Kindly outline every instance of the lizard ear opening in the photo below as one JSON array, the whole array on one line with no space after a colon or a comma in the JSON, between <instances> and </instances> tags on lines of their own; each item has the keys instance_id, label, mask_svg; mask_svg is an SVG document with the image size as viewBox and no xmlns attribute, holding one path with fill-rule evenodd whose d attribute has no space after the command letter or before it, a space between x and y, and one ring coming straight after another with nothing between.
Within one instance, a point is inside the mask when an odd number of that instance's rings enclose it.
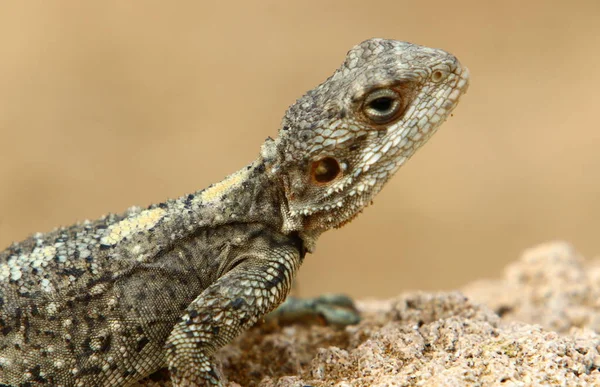
<instances>
[{"instance_id":1,"label":"lizard ear opening","mask_svg":"<svg viewBox=\"0 0 600 387\"><path fill-rule=\"evenodd\" d=\"M311 178L315 183L320 184L325 184L329 183L337 178L341 173L341 169L340 165L337 160L331 157L326 157L317 161L313 162L310 170Z\"/></svg>"}]
</instances>

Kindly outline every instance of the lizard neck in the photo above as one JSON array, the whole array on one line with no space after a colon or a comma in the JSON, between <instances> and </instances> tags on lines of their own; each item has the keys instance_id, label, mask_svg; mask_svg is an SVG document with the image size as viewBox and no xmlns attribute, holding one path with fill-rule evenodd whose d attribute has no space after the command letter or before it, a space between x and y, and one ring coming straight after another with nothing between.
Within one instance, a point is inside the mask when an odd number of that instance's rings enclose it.
<instances>
[{"instance_id":1,"label":"lizard neck","mask_svg":"<svg viewBox=\"0 0 600 387\"><path fill-rule=\"evenodd\" d=\"M272 158L259 157L254 162L232 174L221 181L193 194L196 201L200 203L201 210L197 213L202 220L211 219L211 225L239 223L260 223L284 235L297 235L302 241L307 252L314 252L316 241L322 232L316 230L308 231L304 229L303 218L298 216L291 216L285 196L285 184L279 170L273 167Z\"/></svg>"},{"instance_id":2,"label":"lizard neck","mask_svg":"<svg viewBox=\"0 0 600 387\"><path fill-rule=\"evenodd\" d=\"M264 161L259 156L257 160L227 177L220 182L187 196L186 200L190 203L190 207L194 209L192 216L196 218L197 226L241 223L260 223L280 232L282 231L283 221L281 214L281 194L276 183L272 181L272 177L267 173Z\"/></svg>"},{"instance_id":3,"label":"lizard neck","mask_svg":"<svg viewBox=\"0 0 600 387\"><path fill-rule=\"evenodd\" d=\"M321 232L306 230L303 217L292 213L289 209L286 197L286 184L290 183L280 167L280 157L275 150L275 141L268 139L263 146L261 153L255 161L227 177L221 181L204 189L176 199L150 206L147 210L132 215L133 219L127 221L150 230L156 226L172 240L181 240L202 229L235 224L259 223L278 233L286 235L298 235L307 251L312 253L316 241Z\"/></svg>"}]
</instances>

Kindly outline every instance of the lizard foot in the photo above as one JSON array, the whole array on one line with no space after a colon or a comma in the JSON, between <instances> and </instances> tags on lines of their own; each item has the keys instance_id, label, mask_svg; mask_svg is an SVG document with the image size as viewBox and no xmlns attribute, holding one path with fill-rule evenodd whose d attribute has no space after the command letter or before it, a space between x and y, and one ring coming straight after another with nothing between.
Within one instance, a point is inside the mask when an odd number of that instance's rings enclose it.
<instances>
[{"instance_id":1,"label":"lizard foot","mask_svg":"<svg viewBox=\"0 0 600 387\"><path fill-rule=\"evenodd\" d=\"M265 318L267 322L276 322L283 325L298 323L312 323L319 322L327 325L344 326L356 324L360 322L360 315L352 299L346 295L338 294L325 294L315 298L303 299L292 297L288 297L285 302L272 312Z\"/></svg>"}]
</instances>

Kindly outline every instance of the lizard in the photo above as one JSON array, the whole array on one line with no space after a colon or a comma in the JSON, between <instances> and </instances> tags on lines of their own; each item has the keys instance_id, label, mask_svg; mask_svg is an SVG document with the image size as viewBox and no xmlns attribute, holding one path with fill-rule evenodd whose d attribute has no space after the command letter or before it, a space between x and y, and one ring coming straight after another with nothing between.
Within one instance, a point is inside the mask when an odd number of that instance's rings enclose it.
<instances>
[{"instance_id":1,"label":"lizard","mask_svg":"<svg viewBox=\"0 0 600 387\"><path fill-rule=\"evenodd\" d=\"M394 40L369 39L352 48L333 75L293 103L284 115L277 139L266 138L255 161L208 188L143 208L136 207L92 221L84 221L46 233L38 233L21 242L14 243L0 253L0 386L127 386L167 366L173 386L222 386L224 378L214 359L215 352L275 308L287 297L294 277L306 254L314 252L316 241L323 232L346 225L368 206L383 186L449 116L469 86L469 72L456 57L442 50Z\"/></svg>"}]
</instances>

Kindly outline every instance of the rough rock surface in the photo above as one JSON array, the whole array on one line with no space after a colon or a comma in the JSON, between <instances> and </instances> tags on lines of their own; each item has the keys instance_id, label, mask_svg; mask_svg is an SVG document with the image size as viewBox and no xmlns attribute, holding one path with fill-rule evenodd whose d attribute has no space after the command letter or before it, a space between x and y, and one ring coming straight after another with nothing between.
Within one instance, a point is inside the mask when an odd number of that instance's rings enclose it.
<instances>
[{"instance_id":1,"label":"rough rock surface","mask_svg":"<svg viewBox=\"0 0 600 387\"><path fill-rule=\"evenodd\" d=\"M586 261L566 242L555 242L537 246L525 251L520 260L508 265L502 278L498 280L482 280L467 286L462 290L474 301L486 304L504 319L543 325L547 329L567 334L574 328L586 328L600 333L600 259Z\"/></svg>"},{"instance_id":2,"label":"rough rock surface","mask_svg":"<svg viewBox=\"0 0 600 387\"><path fill-rule=\"evenodd\" d=\"M222 364L231 386L299 387L308 386L516 386L556 385L561 386L600 386L600 336L596 333L600 328L600 261L586 263L567 243L553 243L528 250L519 261L509 266L501 280L481 281L466 287L464 293L409 293L387 301L371 301L359 303L364 319L359 325L338 329L330 327L297 325L285 327L257 326L221 352ZM170 385L156 380L148 381L145 386Z\"/></svg>"}]
</instances>

